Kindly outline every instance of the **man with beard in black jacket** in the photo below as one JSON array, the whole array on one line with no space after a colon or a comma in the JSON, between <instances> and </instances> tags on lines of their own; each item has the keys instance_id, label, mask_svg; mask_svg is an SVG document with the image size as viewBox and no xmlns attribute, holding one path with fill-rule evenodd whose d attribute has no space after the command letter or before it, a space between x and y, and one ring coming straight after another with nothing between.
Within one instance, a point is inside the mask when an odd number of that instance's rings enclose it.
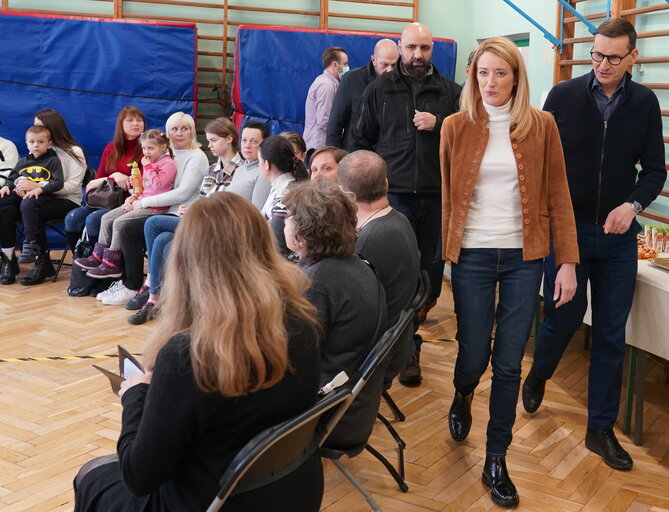
<instances>
[{"instance_id":1,"label":"man with beard in black jacket","mask_svg":"<svg viewBox=\"0 0 669 512\"><path fill-rule=\"evenodd\" d=\"M441 227L441 180L439 156L440 130L444 118L457 111L459 106L460 88L455 82L440 74L431 62L433 41L430 29L425 24L411 23L403 30L399 44L400 57L395 69L371 82L363 94L359 117L354 129L354 144L357 149L371 149L385 160L388 166L389 198L391 206L406 216L414 229L421 254L421 268L430 270L437 253ZM400 375L400 383L415 387L422 381L419 360L421 338L416 336L416 351ZM431 297L436 297L441 287L442 275L433 280Z\"/></svg>"},{"instance_id":2,"label":"man with beard in black jacket","mask_svg":"<svg viewBox=\"0 0 669 512\"><path fill-rule=\"evenodd\" d=\"M348 152L354 150L352 129L357 118L360 99L365 89L375 78L393 70L397 63L399 55L397 44L389 39L381 39L376 43L372 57L367 65L351 70L342 77L333 102L327 128L326 145L342 148Z\"/></svg>"}]
</instances>

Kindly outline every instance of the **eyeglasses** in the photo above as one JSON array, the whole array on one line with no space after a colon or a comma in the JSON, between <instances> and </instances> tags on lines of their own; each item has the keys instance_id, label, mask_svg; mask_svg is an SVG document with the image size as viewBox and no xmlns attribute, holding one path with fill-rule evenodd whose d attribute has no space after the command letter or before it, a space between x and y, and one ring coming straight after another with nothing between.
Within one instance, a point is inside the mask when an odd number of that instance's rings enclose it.
<instances>
[{"instance_id":1,"label":"eyeglasses","mask_svg":"<svg viewBox=\"0 0 669 512\"><path fill-rule=\"evenodd\" d=\"M247 143L253 146L259 145L261 141L260 141L253 139L248 139L242 138L244 139L241 139L242 144L247 144Z\"/></svg>"},{"instance_id":2,"label":"eyeglasses","mask_svg":"<svg viewBox=\"0 0 669 512\"><path fill-rule=\"evenodd\" d=\"M622 56L614 55L605 55L600 52L591 50L590 53L592 59L596 62L603 62L605 57L611 65L619 65L625 57L629 55L633 50L629 50L626 54Z\"/></svg>"}]
</instances>

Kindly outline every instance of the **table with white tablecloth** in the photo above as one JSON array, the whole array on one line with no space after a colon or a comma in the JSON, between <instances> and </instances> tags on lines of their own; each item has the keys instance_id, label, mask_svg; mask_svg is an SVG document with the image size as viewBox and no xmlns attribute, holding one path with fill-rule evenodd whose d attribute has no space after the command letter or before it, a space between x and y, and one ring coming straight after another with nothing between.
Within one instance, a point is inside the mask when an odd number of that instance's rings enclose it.
<instances>
[{"instance_id":1,"label":"table with white tablecloth","mask_svg":"<svg viewBox=\"0 0 669 512\"><path fill-rule=\"evenodd\" d=\"M623 429L626 433L630 431L632 407L632 396L636 394L635 431L634 442L638 445L642 442L645 363L645 354L651 354L669 361L669 271L655 266L648 260L640 260L633 304L626 327L626 342L630 347L624 420Z\"/></svg>"},{"instance_id":2,"label":"table with white tablecloth","mask_svg":"<svg viewBox=\"0 0 669 512\"><path fill-rule=\"evenodd\" d=\"M654 266L647 260L640 260L639 265L633 306L626 327L626 340L627 344L658 356L664 359L669 359L669 271Z\"/></svg>"}]
</instances>

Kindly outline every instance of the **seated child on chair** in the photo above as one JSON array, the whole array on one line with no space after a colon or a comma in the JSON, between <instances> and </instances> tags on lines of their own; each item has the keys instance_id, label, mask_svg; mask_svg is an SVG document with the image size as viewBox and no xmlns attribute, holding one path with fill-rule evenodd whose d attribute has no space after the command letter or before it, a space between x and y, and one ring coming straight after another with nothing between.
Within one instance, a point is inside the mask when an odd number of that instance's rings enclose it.
<instances>
[{"instance_id":1,"label":"seated child on chair","mask_svg":"<svg viewBox=\"0 0 669 512\"><path fill-rule=\"evenodd\" d=\"M28 156L19 160L6 180L6 184L0 190L0 244L2 256L1 284L12 284L19 271L18 263L40 262L48 257L48 248L40 231L44 229L40 219L40 210L42 206L54 200L54 193L63 187L64 181L62 166L56 153L51 147L51 133L45 126L31 126L26 133L26 142L29 152ZM14 251L16 242L16 223L19 219L23 222L25 237L22 253L17 262ZM39 183L40 187L28 189L21 184L29 181ZM21 284L38 284L33 282L26 276Z\"/></svg>"},{"instance_id":2,"label":"seated child on chair","mask_svg":"<svg viewBox=\"0 0 669 512\"><path fill-rule=\"evenodd\" d=\"M123 273L122 253L118 234L123 223L139 217L151 216L163 212L168 207L156 207L142 208L140 199L156 195L171 190L177 173L177 169L173 159L173 153L169 146L169 140L164 132L158 129L152 129L143 133L140 137L143 155L142 191L129 196L123 205L108 212L102 218L100 236L94 247L92 255L87 258L80 258L75 260L75 264L88 270L87 275L94 278L120 278Z\"/></svg>"}]
</instances>

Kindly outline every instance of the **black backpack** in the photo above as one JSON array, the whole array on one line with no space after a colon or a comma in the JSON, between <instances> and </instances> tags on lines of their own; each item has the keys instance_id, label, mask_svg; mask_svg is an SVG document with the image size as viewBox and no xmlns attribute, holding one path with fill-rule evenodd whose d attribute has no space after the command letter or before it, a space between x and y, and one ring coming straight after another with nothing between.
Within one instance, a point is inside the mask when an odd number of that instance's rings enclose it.
<instances>
[{"instance_id":1,"label":"black backpack","mask_svg":"<svg viewBox=\"0 0 669 512\"><path fill-rule=\"evenodd\" d=\"M112 278L102 279L97 279L87 276L87 270L73 263L72 268L70 283L67 290L68 295L76 297L91 296L95 296L99 293L108 289L110 286L116 279Z\"/></svg>"}]
</instances>

